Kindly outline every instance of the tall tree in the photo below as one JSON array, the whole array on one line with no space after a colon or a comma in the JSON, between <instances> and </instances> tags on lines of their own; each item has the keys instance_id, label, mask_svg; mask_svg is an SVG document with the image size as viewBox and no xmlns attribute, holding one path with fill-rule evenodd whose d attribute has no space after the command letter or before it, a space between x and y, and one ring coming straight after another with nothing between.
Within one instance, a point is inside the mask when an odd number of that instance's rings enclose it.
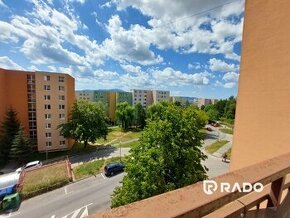
<instances>
[{"instance_id":1,"label":"tall tree","mask_svg":"<svg viewBox=\"0 0 290 218\"><path fill-rule=\"evenodd\" d=\"M2 160L7 160L10 150L11 147L16 134L17 134L20 128L20 122L17 117L17 113L12 107L7 110L6 115L3 122L2 123L0 131L1 136L0 137L0 153Z\"/></svg>"},{"instance_id":2,"label":"tall tree","mask_svg":"<svg viewBox=\"0 0 290 218\"><path fill-rule=\"evenodd\" d=\"M72 111L68 123L63 124L59 125L60 132L67 138L72 138L78 141L84 141L84 147L86 148L89 142L93 143L99 138L106 138L108 132L108 128L106 122L106 116L101 104L82 100L79 100L74 103Z\"/></svg>"},{"instance_id":3,"label":"tall tree","mask_svg":"<svg viewBox=\"0 0 290 218\"><path fill-rule=\"evenodd\" d=\"M185 110L172 104L165 107L161 117L155 116L149 119L144 131L140 139L140 144L131 149L131 154L127 159L125 171L127 172L122 182L122 186L115 189L112 198L112 207L120 206L185 186L206 179L206 169L201 163L206 157L200 149L201 145L201 137L199 131L199 127L196 121L198 114L191 108Z\"/></svg>"},{"instance_id":4,"label":"tall tree","mask_svg":"<svg viewBox=\"0 0 290 218\"><path fill-rule=\"evenodd\" d=\"M145 127L146 123L146 112L142 105L139 102L136 106L135 104L134 111L134 116L135 124L136 126L141 128L142 130Z\"/></svg>"},{"instance_id":5,"label":"tall tree","mask_svg":"<svg viewBox=\"0 0 290 218\"><path fill-rule=\"evenodd\" d=\"M117 104L116 110L116 114L117 122L122 126L120 127L124 130L128 130L129 127L133 124L134 118L134 108L127 102L124 102Z\"/></svg>"},{"instance_id":6,"label":"tall tree","mask_svg":"<svg viewBox=\"0 0 290 218\"><path fill-rule=\"evenodd\" d=\"M22 127L21 127L15 137L12 144L9 155L9 158L13 159L21 163L25 161L26 161L27 157L32 153L32 144L29 138L25 135Z\"/></svg>"}]
</instances>

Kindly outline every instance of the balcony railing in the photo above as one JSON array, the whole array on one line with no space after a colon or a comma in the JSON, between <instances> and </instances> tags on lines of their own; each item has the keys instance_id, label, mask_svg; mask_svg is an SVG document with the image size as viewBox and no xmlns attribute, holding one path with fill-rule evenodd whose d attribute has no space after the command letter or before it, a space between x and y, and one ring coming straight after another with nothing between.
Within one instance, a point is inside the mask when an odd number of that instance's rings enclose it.
<instances>
[{"instance_id":1,"label":"balcony railing","mask_svg":"<svg viewBox=\"0 0 290 218\"><path fill-rule=\"evenodd\" d=\"M260 183L265 186L262 192L240 192L236 190L233 192L225 192L217 191L210 195L206 194L203 189L203 182L199 182L195 184L156 196L120 207L90 216L91 218L108 217L153 218L158 217L162 218L175 217L221 217L290 217L290 178L288 174L290 173L290 153L284 155L238 170L216 177L214 180L217 184L228 182L232 188L237 182L241 187L243 183L248 182L252 184Z\"/></svg>"}]
</instances>

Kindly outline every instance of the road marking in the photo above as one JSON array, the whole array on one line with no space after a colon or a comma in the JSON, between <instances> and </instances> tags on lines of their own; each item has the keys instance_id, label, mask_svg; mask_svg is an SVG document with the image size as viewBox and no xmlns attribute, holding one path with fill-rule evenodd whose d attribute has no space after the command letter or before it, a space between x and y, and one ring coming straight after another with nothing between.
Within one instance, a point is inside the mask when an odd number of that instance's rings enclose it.
<instances>
[{"instance_id":1,"label":"road marking","mask_svg":"<svg viewBox=\"0 0 290 218\"><path fill-rule=\"evenodd\" d=\"M55 215L52 215L51 218L55 218Z\"/></svg>"},{"instance_id":2,"label":"road marking","mask_svg":"<svg viewBox=\"0 0 290 218\"><path fill-rule=\"evenodd\" d=\"M106 179L104 175L103 174L102 172L101 175L103 178L104 179Z\"/></svg>"},{"instance_id":3,"label":"road marking","mask_svg":"<svg viewBox=\"0 0 290 218\"><path fill-rule=\"evenodd\" d=\"M65 186L64 191L65 189L65 194L67 194L67 190Z\"/></svg>"},{"instance_id":4,"label":"road marking","mask_svg":"<svg viewBox=\"0 0 290 218\"><path fill-rule=\"evenodd\" d=\"M64 218L69 218L67 217L74 218L82 218L88 216L88 207L94 203L89 203L91 204L88 204L70 213L65 216L61 217Z\"/></svg>"}]
</instances>

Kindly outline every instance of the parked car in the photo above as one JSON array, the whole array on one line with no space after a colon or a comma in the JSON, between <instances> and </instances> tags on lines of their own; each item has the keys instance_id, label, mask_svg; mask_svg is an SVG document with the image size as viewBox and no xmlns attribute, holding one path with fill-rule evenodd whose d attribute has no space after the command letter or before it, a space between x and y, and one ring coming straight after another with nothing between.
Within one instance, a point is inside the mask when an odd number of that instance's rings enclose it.
<instances>
[{"instance_id":1,"label":"parked car","mask_svg":"<svg viewBox=\"0 0 290 218\"><path fill-rule=\"evenodd\" d=\"M104 172L106 176L112 176L119 173L124 171L124 166L125 168L124 164L115 162L114 163L110 163L105 166L104 168Z\"/></svg>"},{"instance_id":2,"label":"parked car","mask_svg":"<svg viewBox=\"0 0 290 218\"><path fill-rule=\"evenodd\" d=\"M32 161L34 162L30 162L25 165L24 166L17 169L16 172L20 173L21 172L24 170L30 170L38 168L42 166L42 162L40 161Z\"/></svg>"}]
</instances>

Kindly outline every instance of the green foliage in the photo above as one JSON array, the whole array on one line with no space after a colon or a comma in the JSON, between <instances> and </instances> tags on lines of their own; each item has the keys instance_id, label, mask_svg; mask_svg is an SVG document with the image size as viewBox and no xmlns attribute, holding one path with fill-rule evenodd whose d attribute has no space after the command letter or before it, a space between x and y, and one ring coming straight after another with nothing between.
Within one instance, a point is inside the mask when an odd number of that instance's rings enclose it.
<instances>
[{"instance_id":1,"label":"green foliage","mask_svg":"<svg viewBox=\"0 0 290 218\"><path fill-rule=\"evenodd\" d=\"M150 116L147 120L147 125L144 130L139 142L130 151L131 155L127 157L125 170L127 173L123 180L123 185L115 189L112 198L112 207L123 205L146 198L172 190L189 185L207 178L206 173L206 168L201 164L201 160L205 160L206 156L200 151L201 143L201 135L199 132L198 116L194 108L190 107L183 109L173 104L166 104L160 103L150 107Z\"/></svg>"},{"instance_id":2,"label":"green foliage","mask_svg":"<svg viewBox=\"0 0 290 218\"><path fill-rule=\"evenodd\" d=\"M98 138L103 138L105 139L108 133L108 128L106 122L106 117L102 106L98 103L80 100L75 102L72 110L70 119L67 123L59 125L60 131L66 138L72 138L78 141L84 141L84 147L87 147L88 142L94 143Z\"/></svg>"},{"instance_id":3,"label":"green foliage","mask_svg":"<svg viewBox=\"0 0 290 218\"><path fill-rule=\"evenodd\" d=\"M6 115L3 122L2 123L0 131L0 159L5 160L7 160L9 155L10 149L13 143L13 141L20 128L20 122L17 117L17 113L13 108L9 108L6 113Z\"/></svg>"},{"instance_id":4,"label":"green foliage","mask_svg":"<svg viewBox=\"0 0 290 218\"><path fill-rule=\"evenodd\" d=\"M117 122L122 126L120 127L124 130L128 130L130 126L132 126L134 119L134 109L128 102L125 102L117 104L116 111L116 116Z\"/></svg>"},{"instance_id":5,"label":"green foliage","mask_svg":"<svg viewBox=\"0 0 290 218\"><path fill-rule=\"evenodd\" d=\"M24 133L23 128L20 128L17 134L16 134L11 147L9 155L9 158L13 159L21 163L22 162L23 162L31 155L32 151L32 144L30 140Z\"/></svg>"},{"instance_id":6,"label":"green foliage","mask_svg":"<svg viewBox=\"0 0 290 218\"><path fill-rule=\"evenodd\" d=\"M206 151L209 153L213 154L214 153L218 150L223 146L229 142L230 141L222 140L221 141L217 141L210 145L206 147Z\"/></svg>"},{"instance_id":7,"label":"green foliage","mask_svg":"<svg viewBox=\"0 0 290 218\"><path fill-rule=\"evenodd\" d=\"M202 110L200 110L193 105L194 106L190 106L190 109L195 111L195 112L197 115L196 119L197 125L199 129L203 128L207 123L209 118L206 112Z\"/></svg>"},{"instance_id":8,"label":"green foliage","mask_svg":"<svg viewBox=\"0 0 290 218\"><path fill-rule=\"evenodd\" d=\"M146 125L146 112L142 105L139 102L136 106L135 104L134 111L134 116L135 124L136 126L141 128L142 130Z\"/></svg>"}]
</instances>

